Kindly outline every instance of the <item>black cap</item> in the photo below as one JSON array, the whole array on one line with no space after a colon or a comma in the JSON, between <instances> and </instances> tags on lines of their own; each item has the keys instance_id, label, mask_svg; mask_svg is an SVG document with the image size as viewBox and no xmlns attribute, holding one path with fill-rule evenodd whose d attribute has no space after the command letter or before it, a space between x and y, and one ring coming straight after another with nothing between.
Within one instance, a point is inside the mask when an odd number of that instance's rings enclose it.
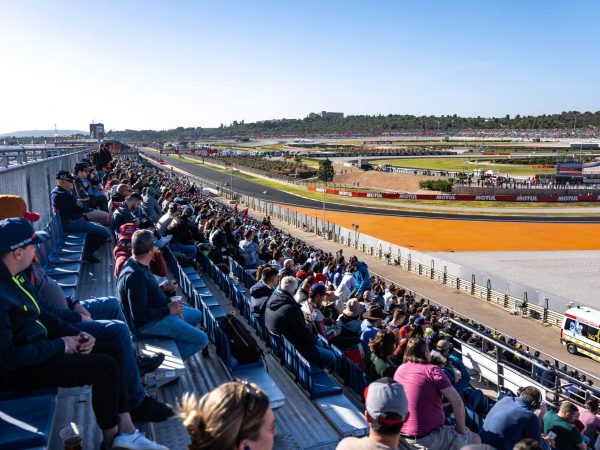
<instances>
[{"instance_id":1,"label":"black cap","mask_svg":"<svg viewBox=\"0 0 600 450\"><path fill-rule=\"evenodd\" d=\"M74 179L73 175L68 172L63 170L64 171L59 171L56 175L56 180L74 181Z\"/></svg>"}]
</instances>

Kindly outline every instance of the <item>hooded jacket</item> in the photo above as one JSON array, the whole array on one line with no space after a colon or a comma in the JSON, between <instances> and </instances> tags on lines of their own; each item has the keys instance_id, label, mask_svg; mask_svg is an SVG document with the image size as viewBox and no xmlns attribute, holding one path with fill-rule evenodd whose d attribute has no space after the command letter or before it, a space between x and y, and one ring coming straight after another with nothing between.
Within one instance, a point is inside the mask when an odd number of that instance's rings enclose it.
<instances>
[{"instance_id":1,"label":"hooded jacket","mask_svg":"<svg viewBox=\"0 0 600 450\"><path fill-rule=\"evenodd\" d=\"M156 197L156 189L149 187L147 193L147 194L143 196L143 201L141 205L141 208L145 215L151 220L155 225L163 214L163 212L158 201Z\"/></svg>"},{"instance_id":2,"label":"hooded jacket","mask_svg":"<svg viewBox=\"0 0 600 450\"><path fill-rule=\"evenodd\" d=\"M26 277L20 274L13 277L6 266L0 260L0 362L0 390L3 386L5 375L8 371L26 368L43 362L65 352L65 344L60 338L64 336L74 336L79 334L79 330L47 312L35 288Z\"/></svg>"},{"instance_id":3,"label":"hooded jacket","mask_svg":"<svg viewBox=\"0 0 600 450\"><path fill-rule=\"evenodd\" d=\"M266 306L269 299L273 292L273 288L269 287L262 280L259 281L250 288L252 314L256 317L260 319L264 319Z\"/></svg>"},{"instance_id":4,"label":"hooded jacket","mask_svg":"<svg viewBox=\"0 0 600 450\"><path fill-rule=\"evenodd\" d=\"M272 294L267 303L265 314L265 324L268 330L273 333L279 335L283 335L287 340L302 352L302 351L315 345L316 337L307 327L301 307L289 293L278 288Z\"/></svg>"},{"instance_id":5,"label":"hooded jacket","mask_svg":"<svg viewBox=\"0 0 600 450\"><path fill-rule=\"evenodd\" d=\"M356 292L360 293L371 289L372 285L367 265L364 261L360 261L357 266L357 269L354 275L356 279Z\"/></svg>"}]
</instances>

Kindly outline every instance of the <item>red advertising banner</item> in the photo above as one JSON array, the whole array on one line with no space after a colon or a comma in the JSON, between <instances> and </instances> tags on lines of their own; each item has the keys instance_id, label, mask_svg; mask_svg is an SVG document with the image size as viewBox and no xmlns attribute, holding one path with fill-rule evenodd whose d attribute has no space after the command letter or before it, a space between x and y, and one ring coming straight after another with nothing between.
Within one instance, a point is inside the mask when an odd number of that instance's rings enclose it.
<instances>
[{"instance_id":1,"label":"red advertising banner","mask_svg":"<svg viewBox=\"0 0 600 450\"><path fill-rule=\"evenodd\" d=\"M486 195L464 194L414 194L400 193L378 192L345 191L336 189L320 188L313 186L309 186L307 190L321 193L324 191L328 194L350 197L365 198L400 199L460 201L493 201L516 202L563 202L567 203L574 202L596 202L600 201L600 195L595 194L581 195Z\"/></svg>"}]
</instances>

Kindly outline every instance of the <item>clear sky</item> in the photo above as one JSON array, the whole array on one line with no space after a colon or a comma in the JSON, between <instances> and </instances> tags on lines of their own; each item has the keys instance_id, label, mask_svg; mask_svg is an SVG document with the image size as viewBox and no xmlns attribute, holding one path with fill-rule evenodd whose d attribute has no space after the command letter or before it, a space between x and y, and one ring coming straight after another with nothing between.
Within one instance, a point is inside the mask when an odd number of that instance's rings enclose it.
<instances>
[{"instance_id":1,"label":"clear sky","mask_svg":"<svg viewBox=\"0 0 600 450\"><path fill-rule=\"evenodd\" d=\"M347 114L446 114L493 116L553 113L565 110L600 111L600 1L506 0L502 1L292 0L169 1L1 0L0 5L0 133L28 129L86 129L91 120L104 122L108 129L162 129L184 126L210 127L236 120L249 122L274 118L301 118L316 110L341 111Z\"/></svg>"}]
</instances>

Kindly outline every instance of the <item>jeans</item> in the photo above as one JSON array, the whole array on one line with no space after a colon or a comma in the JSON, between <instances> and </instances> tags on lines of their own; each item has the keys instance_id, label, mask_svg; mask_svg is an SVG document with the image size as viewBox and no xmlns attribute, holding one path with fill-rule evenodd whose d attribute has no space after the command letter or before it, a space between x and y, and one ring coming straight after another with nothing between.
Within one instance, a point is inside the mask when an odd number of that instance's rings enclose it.
<instances>
[{"instance_id":1,"label":"jeans","mask_svg":"<svg viewBox=\"0 0 600 450\"><path fill-rule=\"evenodd\" d=\"M86 220L84 218L73 220L63 225L63 230L68 233L85 233L86 235L85 253L91 254L97 250L110 236L109 230L103 226L95 223L86 221Z\"/></svg>"},{"instance_id":2,"label":"jeans","mask_svg":"<svg viewBox=\"0 0 600 450\"><path fill-rule=\"evenodd\" d=\"M161 336L173 339L176 343L181 356L184 361L203 349L208 345L208 336L202 331L196 327L202 319L202 315L200 311L185 305L183 307L183 321L178 316L170 315L158 320L152 321L143 326L139 331L143 334Z\"/></svg>"},{"instance_id":3,"label":"jeans","mask_svg":"<svg viewBox=\"0 0 600 450\"><path fill-rule=\"evenodd\" d=\"M319 365L322 369L328 368L334 365L336 361L336 357L334 353L330 350L326 348L323 343L318 339L316 345L316 350L318 351L320 360Z\"/></svg>"},{"instance_id":4,"label":"jeans","mask_svg":"<svg viewBox=\"0 0 600 450\"><path fill-rule=\"evenodd\" d=\"M145 394L141 381L141 377L137 363L137 359L132 343L130 331L126 323L120 303L115 297L105 297L104 298L92 299L81 301L81 305L91 313L93 321L81 322L75 326L81 330L87 332L101 342L115 344L119 346L123 355L123 360L125 368L126 382L131 403L134 406L138 406L143 401Z\"/></svg>"},{"instance_id":5,"label":"jeans","mask_svg":"<svg viewBox=\"0 0 600 450\"><path fill-rule=\"evenodd\" d=\"M171 242L169 245L170 249L174 252L180 252L182 253L186 256L190 258L195 259L197 254L197 248L196 246L191 244L173 243Z\"/></svg>"}]
</instances>

